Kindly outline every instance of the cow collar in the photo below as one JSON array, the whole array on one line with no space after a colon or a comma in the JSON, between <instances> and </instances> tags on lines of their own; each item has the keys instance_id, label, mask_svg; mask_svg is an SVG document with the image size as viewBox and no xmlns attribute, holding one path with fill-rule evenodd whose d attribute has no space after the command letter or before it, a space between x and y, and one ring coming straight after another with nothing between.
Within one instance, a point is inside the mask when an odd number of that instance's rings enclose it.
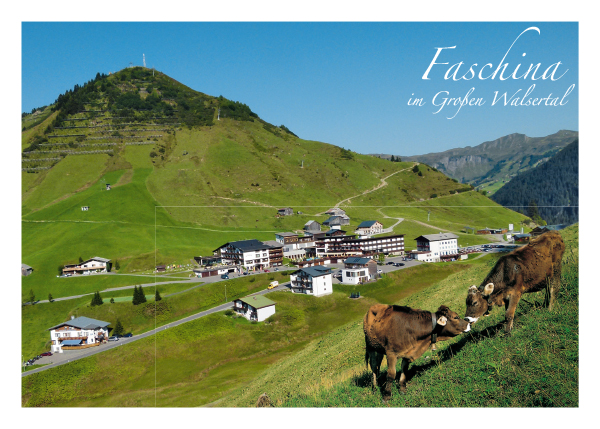
<instances>
[{"instance_id":1,"label":"cow collar","mask_svg":"<svg viewBox=\"0 0 600 429\"><path fill-rule=\"evenodd\" d=\"M488 307L485 313L484 312L484 316L488 316L490 313L493 307L493 303L492 301L491 294L487 297L487 301Z\"/></svg>"},{"instance_id":2,"label":"cow collar","mask_svg":"<svg viewBox=\"0 0 600 429\"><path fill-rule=\"evenodd\" d=\"M431 340L432 344L435 344L437 340L437 334L435 331L437 323L436 315L435 313L431 313L432 315L432 331Z\"/></svg>"}]
</instances>

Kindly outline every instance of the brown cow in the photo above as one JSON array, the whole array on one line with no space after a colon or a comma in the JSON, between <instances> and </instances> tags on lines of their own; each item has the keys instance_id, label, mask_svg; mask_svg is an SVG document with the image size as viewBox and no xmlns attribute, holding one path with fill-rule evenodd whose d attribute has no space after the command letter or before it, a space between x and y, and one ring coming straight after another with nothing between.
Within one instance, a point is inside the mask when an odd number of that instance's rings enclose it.
<instances>
[{"instance_id":1,"label":"brown cow","mask_svg":"<svg viewBox=\"0 0 600 429\"><path fill-rule=\"evenodd\" d=\"M562 261L565 246L562 238L557 231L549 231L532 240L529 244L517 249L510 253L501 257L479 287L473 285L469 290L466 301L467 310L464 317L474 324L483 315L488 315L493 305L505 305L506 325L506 332L510 332L513 326L514 314L518 303L523 293L531 293L550 288L549 311L553 308L560 285Z\"/></svg>"},{"instance_id":2,"label":"brown cow","mask_svg":"<svg viewBox=\"0 0 600 429\"><path fill-rule=\"evenodd\" d=\"M368 311L364 318L363 327L366 345L365 360L368 368L369 363L373 372L373 388L376 389L380 366L385 353L388 362L387 379L384 391L384 400L391 399L391 387L396 378L396 364L398 358L402 358L399 381L401 391L406 391L406 373L409 363L420 357L436 340L443 341L470 330L470 324L461 318L447 307L443 305L434 313L403 306L375 304Z\"/></svg>"}]
</instances>

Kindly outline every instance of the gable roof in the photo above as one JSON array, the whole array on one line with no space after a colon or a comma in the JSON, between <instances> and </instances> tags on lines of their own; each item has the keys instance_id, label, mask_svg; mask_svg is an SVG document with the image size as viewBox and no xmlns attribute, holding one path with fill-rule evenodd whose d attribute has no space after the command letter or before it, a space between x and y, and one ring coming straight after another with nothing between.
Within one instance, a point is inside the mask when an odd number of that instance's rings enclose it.
<instances>
[{"instance_id":1,"label":"gable roof","mask_svg":"<svg viewBox=\"0 0 600 429\"><path fill-rule=\"evenodd\" d=\"M359 228L369 228L376 224L379 221L373 220L369 220L371 221L364 221L356 227Z\"/></svg>"},{"instance_id":2,"label":"gable roof","mask_svg":"<svg viewBox=\"0 0 600 429\"><path fill-rule=\"evenodd\" d=\"M416 238L414 239L417 240L420 238L424 238L428 241L438 241L452 239L456 239L460 238L456 235L451 233L441 233L439 234L435 234L423 235Z\"/></svg>"},{"instance_id":3,"label":"gable roof","mask_svg":"<svg viewBox=\"0 0 600 429\"><path fill-rule=\"evenodd\" d=\"M373 260L369 258L354 257L350 257L343 261L344 264L351 264L364 265Z\"/></svg>"},{"instance_id":4,"label":"gable roof","mask_svg":"<svg viewBox=\"0 0 600 429\"><path fill-rule=\"evenodd\" d=\"M216 250L223 248L229 244L245 252L256 250L268 249L270 246L265 244L259 240L253 239L245 240L238 241L228 242L221 246Z\"/></svg>"},{"instance_id":5,"label":"gable roof","mask_svg":"<svg viewBox=\"0 0 600 429\"><path fill-rule=\"evenodd\" d=\"M313 266L311 267L306 267L296 271L296 272L292 273L295 274L301 271L305 272L306 273L312 277L317 277L329 274L331 274L331 268L323 266Z\"/></svg>"},{"instance_id":6,"label":"gable roof","mask_svg":"<svg viewBox=\"0 0 600 429\"><path fill-rule=\"evenodd\" d=\"M99 257L94 257L85 261L84 263L94 260L106 263L110 261L110 259L103 258Z\"/></svg>"},{"instance_id":7,"label":"gable roof","mask_svg":"<svg viewBox=\"0 0 600 429\"><path fill-rule=\"evenodd\" d=\"M52 330L65 325L72 326L81 329L90 329L103 328L111 324L109 322L101 321L83 316L70 320L66 321L50 328L47 330Z\"/></svg>"},{"instance_id":8,"label":"gable roof","mask_svg":"<svg viewBox=\"0 0 600 429\"><path fill-rule=\"evenodd\" d=\"M280 233L276 233L276 235L283 237L289 237L298 236L298 234L297 233L289 232L282 232Z\"/></svg>"},{"instance_id":9,"label":"gable roof","mask_svg":"<svg viewBox=\"0 0 600 429\"><path fill-rule=\"evenodd\" d=\"M26 269L27 270L32 269L33 271L33 268L25 264L21 264L22 269Z\"/></svg>"},{"instance_id":10,"label":"gable roof","mask_svg":"<svg viewBox=\"0 0 600 429\"><path fill-rule=\"evenodd\" d=\"M237 299L255 308L262 308L277 304L275 302L261 295L252 295L254 296L249 296L242 298Z\"/></svg>"}]
</instances>

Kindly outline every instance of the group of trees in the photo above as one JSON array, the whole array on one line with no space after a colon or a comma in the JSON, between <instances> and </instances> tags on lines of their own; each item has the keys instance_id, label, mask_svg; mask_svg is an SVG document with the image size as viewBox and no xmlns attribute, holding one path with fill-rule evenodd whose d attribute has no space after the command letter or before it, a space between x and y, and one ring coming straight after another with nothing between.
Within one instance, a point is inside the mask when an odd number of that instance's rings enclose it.
<instances>
[{"instance_id":1,"label":"group of trees","mask_svg":"<svg viewBox=\"0 0 600 429\"><path fill-rule=\"evenodd\" d=\"M390 161L393 162L401 162L401 158L398 156L391 155Z\"/></svg>"},{"instance_id":2,"label":"group of trees","mask_svg":"<svg viewBox=\"0 0 600 429\"><path fill-rule=\"evenodd\" d=\"M141 284L139 287L135 286L133 295L132 304L134 305L138 305L147 302L147 300L144 293Z\"/></svg>"},{"instance_id":3,"label":"group of trees","mask_svg":"<svg viewBox=\"0 0 600 429\"><path fill-rule=\"evenodd\" d=\"M93 306L103 305L103 300L100 295L99 291L96 291L91 301L90 305Z\"/></svg>"},{"instance_id":4,"label":"group of trees","mask_svg":"<svg viewBox=\"0 0 600 429\"><path fill-rule=\"evenodd\" d=\"M537 167L520 174L507 183L491 196L492 200L502 205L525 214L538 224L543 220L550 224L571 224L578 221L578 140L575 140L548 161Z\"/></svg>"}]
</instances>

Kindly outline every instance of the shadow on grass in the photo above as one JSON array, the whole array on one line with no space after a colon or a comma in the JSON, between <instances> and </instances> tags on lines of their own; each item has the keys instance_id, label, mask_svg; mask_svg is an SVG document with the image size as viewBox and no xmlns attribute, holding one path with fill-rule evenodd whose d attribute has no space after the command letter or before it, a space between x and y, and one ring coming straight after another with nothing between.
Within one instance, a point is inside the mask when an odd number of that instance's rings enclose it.
<instances>
[{"instance_id":1,"label":"shadow on grass","mask_svg":"<svg viewBox=\"0 0 600 429\"><path fill-rule=\"evenodd\" d=\"M424 373L432 367L450 359L462 349L467 343L480 340L486 338L501 336L505 335L503 331L504 327L504 320L494 325L487 327L480 331L474 332L461 338L456 342L450 345L437 353L437 357L423 364L411 364L408 369L406 374L408 383L414 376ZM372 387L372 373L369 368L367 371L352 378L352 383L358 387L367 388ZM383 396L383 391L387 378L387 371L381 371L377 379L378 390ZM396 381L397 383L400 376L400 371L397 370Z\"/></svg>"}]
</instances>

